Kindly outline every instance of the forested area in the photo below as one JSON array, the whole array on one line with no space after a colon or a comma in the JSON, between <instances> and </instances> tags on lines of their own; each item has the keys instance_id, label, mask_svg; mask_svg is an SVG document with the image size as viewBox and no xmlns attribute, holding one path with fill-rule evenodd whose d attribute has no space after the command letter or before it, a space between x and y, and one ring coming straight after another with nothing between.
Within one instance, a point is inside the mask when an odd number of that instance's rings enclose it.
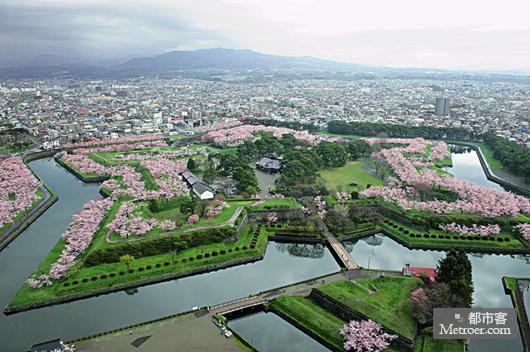
<instances>
[{"instance_id":1,"label":"forested area","mask_svg":"<svg viewBox=\"0 0 530 352\"><path fill-rule=\"evenodd\" d=\"M348 122L335 120L328 123L328 132L331 133L345 135L368 136L381 136L399 138L410 138L421 137L429 139L473 140L477 140L477 136L473 132L458 128L441 128L429 126L416 126L396 125L365 122Z\"/></svg>"},{"instance_id":2,"label":"forested area","mask_svg":"<svg viewBox=\"0 0 530 352\"><path fill-rule=\"evenodd\" d=\"M516 175L522 176L526 178L530 178L530 152L523 146L491 133L485 133L482 137L484 142L491 150L495 158L501 162L503 166L507 168L511 172Z\"/></svg>"}]
</instances>

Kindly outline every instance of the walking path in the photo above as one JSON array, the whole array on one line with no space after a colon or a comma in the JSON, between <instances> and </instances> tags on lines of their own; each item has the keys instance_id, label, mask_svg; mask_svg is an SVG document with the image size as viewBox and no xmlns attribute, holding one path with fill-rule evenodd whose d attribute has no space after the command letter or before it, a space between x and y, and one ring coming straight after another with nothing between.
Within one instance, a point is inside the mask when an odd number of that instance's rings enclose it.
<instances>
[{"instance_id":1,"label":"walking path","mask_svg":"<svg viewBox=\"0 0 530 352\"><path fill-rule=\"evenodd\" d=\"M112 231L109 229L106 234L105 238L106 242L111 243L121 243L126 242L143 240L175 235L176 232L181 233L185 233L202 230L223 227L229 225L234 225L236 220L241 213L244 207L240 205L228 220L222 223L214 225L199 226L188 229L177 231L174 230L161 233L156 235L141 237L137 237L115 240L113 240L109 237L112 235Z\"/></svg>"}]
</instances>

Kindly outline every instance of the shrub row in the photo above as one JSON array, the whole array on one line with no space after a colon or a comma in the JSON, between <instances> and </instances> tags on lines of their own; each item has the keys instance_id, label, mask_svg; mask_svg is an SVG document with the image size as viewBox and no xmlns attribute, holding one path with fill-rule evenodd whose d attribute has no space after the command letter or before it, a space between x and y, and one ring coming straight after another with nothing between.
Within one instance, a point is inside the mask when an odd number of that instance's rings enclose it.
<instances>
[{"instance_id":1,"label":"shrub row","mask_svg":"<svg viewBox=\"0 0 530 352\"><path fill-rule=\"evenodd\" d=\"M96 250L89 253L85 260L84 265L88 267L106 263L113 263L118 262L121 255L129 254L138 258L168 253L172 250L176 249L180 251L198 246L222 242L234 234L236 230L232 227L225 227L221 228L216 228L171 236L129 242L110 246L111 247Z\"/></svg>"},{"instance_id":2,"label":"shrub row","mask_svg":"<svg viewBox=\"0 0 530 352\"><path fill-rule=\"evenodd\" d=\"M446 234L438 234L422 233L424 234L416 233L412 233L408 230L388 220L383 221L389 225L403 234L408 235L412 238L425 238L440 239L463 240L469 240L478 241L476 240L490 241L507 242L511 239L507 237L497 236L488 236L484 237L477 235L460 235L452 234L454 235Z\"/></svg>"},{"instance_id":3,"label":"shrub row","mask_svg":"<svg viewBox=\"0 0 530 352\"><path fill-rule=\"evenodd\" d=\"M477 235L460 235L438 234L419 234L411 233L409 236L412 238L427 238L440 239L463 240L471 240L475 241L479 240L486 241L490 241L507 242L511 239L507 237L495 236L488 236L484 237Z\"/></svg>"},{"instance_id":4,"label":"shrub row","mask_svg":"<svg viewBox=\"0 0 530 352\"><path fill-rule=\"evenodd\" d=\"M253 249L256 248L258 239L261 231L262 225L263 224L258 224L253 234L252 241L250 247L251 248Z\"/></svg>"}]
</instances>

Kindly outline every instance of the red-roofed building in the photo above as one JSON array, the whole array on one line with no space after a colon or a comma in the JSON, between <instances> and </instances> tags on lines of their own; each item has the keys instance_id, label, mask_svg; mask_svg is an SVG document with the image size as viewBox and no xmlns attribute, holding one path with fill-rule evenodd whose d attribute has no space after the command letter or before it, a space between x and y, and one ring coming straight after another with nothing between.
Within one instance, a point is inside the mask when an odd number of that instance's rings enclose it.
<instances>
[{"instance_id":1,"label":"red-roofed building","mask_svg":"<svg viewBox=\"0 0 530 352\"><path fill-rule=\"evenodd\" d=\"M432 268L420 267L414 267L409 265L411 264L405 264L405 265L402 271L403 271L403 275L410 276L420 277L422 274L427 276L429 277L431 281L435 281L436 277L436 269Z\"/></svg>"}]
</instances>

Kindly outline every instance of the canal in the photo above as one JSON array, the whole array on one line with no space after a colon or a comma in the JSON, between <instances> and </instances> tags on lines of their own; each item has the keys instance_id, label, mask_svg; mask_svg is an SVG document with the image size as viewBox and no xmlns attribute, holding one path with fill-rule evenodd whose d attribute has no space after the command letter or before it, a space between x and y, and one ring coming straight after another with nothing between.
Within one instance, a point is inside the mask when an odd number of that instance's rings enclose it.
<instances>
[{"instance_id":1,"label":"canal","mask_svg":"<svg viewBox=\"0 0 530 352\"><path fill-rule=\"evenodd\" d=\"M458 150L458 152L453 152L451 155L453 166L445 168L445 170L451 173L456 178L464 180L494 189L502 189L502 187L498 184L488 180L483 170L478 156L476 151L470 148L459 146L455 146Z\"/></svg>"},{"instance_id":2,"label":"canal","mask_svg":"<svg viewBox=\"0 0 530 352\"><path fill-rule=\"evenodd\" d=\"M274 243L269 243L264 260L254 263L187 278L152 285L125 292L114 293L80 301L39 309L8 316L0 315L0 351L18 351L27 349L34 343L56 338L72 339L188 310L195 306L212 305L261 291L337 271L339 267L327 248ZM57 241L70 222L73 214L79 211L88 200L100 198L97 185L85 185L49 158L35 161L29 165L58 193L59 200L0 253L0 303L3 307L8 303ZM474 304L484 307L511 307L510 297L504 294L501 281L502 276L527 276L530 271L530 256L471 254L470 258L473 264ZM288 350L319 351L326 349L312 339L272 313L262 313L231 322L235 329L262 349L262 352L282 350L281 346L289 346ZM399 269L406 263L417 266L435 266L443 252L433 251L411 250L381 235L376 235L359 241L346 244L353 257L360 265L372 268ZM475 152L453 153L453 167L446 169L457 177L494 188L500 187L486 179ZM517 352L522 351L522 342L518 339L499 341L472 341L470 351L494 351ZM271 182L265 175L259 175L264 185Z\"/></svg>"},{"instance_id":3,"label":"canal","mask_svg":"<svg viewBox=\"0 0 530 352\"><path fill-rule=\"evenodd\" d=\"M5 352L27 350L32 344L55 338L72 339L189 310L195 306L213 305L261 291L311 278L340 270L328 248L317 246L312 251L310 246L283 244L270 242L264 260L249 264L209 273L152 285L125 292L119 292L70 303L38 309L9 316L0 315L0 351ZM29 165L58 193L59 200L0 253L0 305L4 308L54 245L71 221L71 216L82 209L83 204L92 199L100 198L97 185L85 185L50 159L36 160Z\"/></svg>"},{"instance_id":4,"label":"canal","mask_svg":"<svg viewBox=\"0 0 530 352\"><path fill-rule=\"evenodd\" d=\"M327 348L289 323L273 313L260 312L256 314L242 318L230 321L228 325L242 336L261 352L311 352L330 351Z\"/></svg>"}]
</instances>

